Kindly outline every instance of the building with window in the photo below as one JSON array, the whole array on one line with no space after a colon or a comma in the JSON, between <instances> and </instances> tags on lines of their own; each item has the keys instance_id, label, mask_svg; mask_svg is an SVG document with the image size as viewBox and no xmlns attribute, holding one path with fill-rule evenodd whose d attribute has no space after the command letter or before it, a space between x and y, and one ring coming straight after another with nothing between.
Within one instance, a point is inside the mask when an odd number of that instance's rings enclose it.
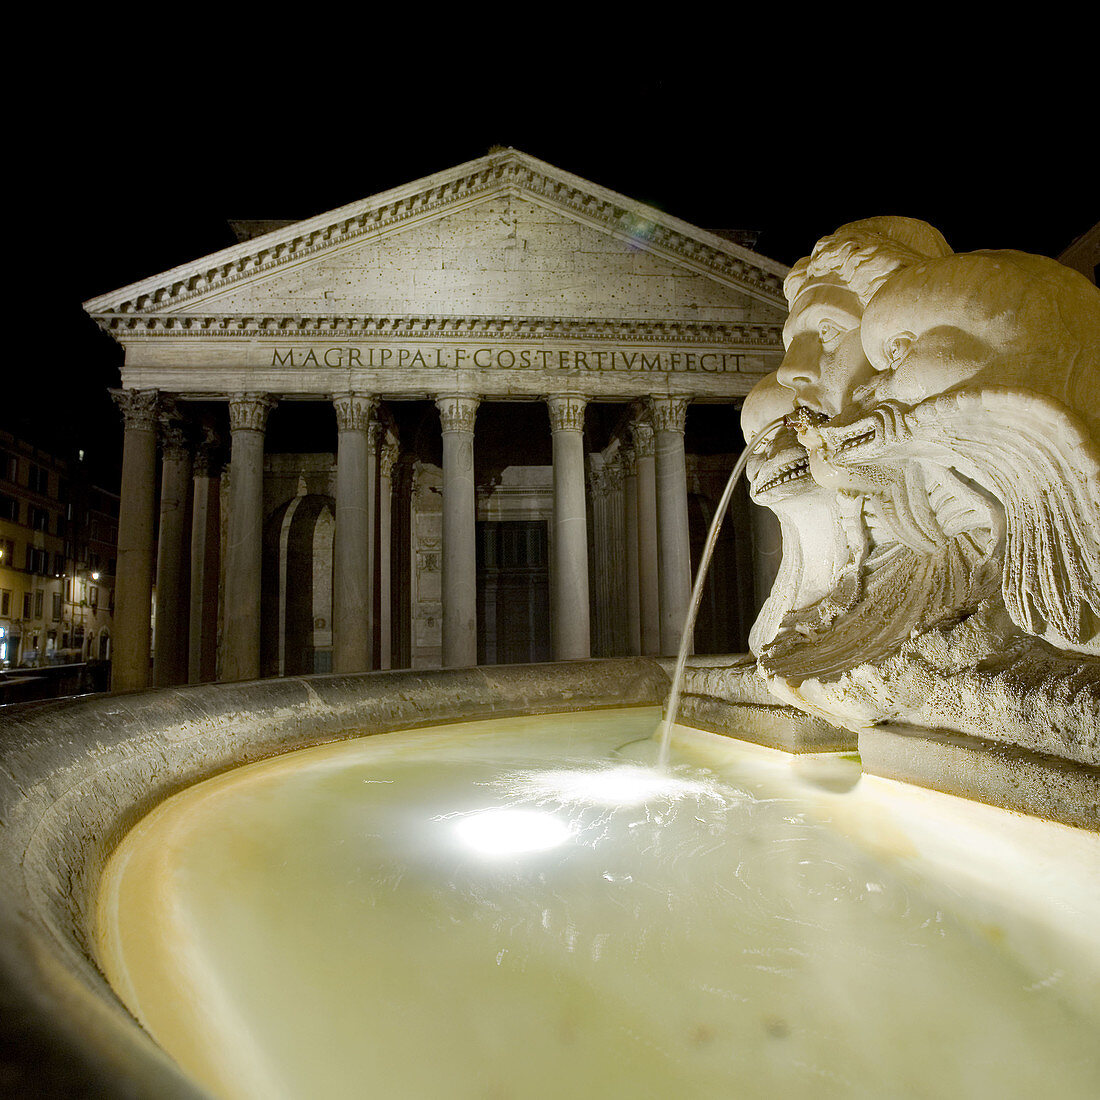
<instances>
[{"instance_id":1,"label":"building with window","mask_svg":"<svg viewBox=\"0 0 1100 1100\"><path fill-rule=\"evenodd\" d=\"M706 231L515 150L506 149L302 222L237 223L238 244L84 303L87 311L126 351L118 400L125 422L113 676L115 689L205 680L396 667L431 667L637 653L674 655L690 596L691 571L730 468L743 445L738 414L744 395L781 360L785 268L725 234ZM699 653L743 650L775 535L758 531L743 492L734 501L694 641ZM149 639L155 577L155 638Z\"/></svg>"},{"instance_id":2,"label":"building with window","mask_svg":"<svg viewBox=\"0 0 1100 1100\"><path fill-rule=\"evenodd\" d=\"M109 660L110 654L118 516L118 496L88 483L82 470L5 432L0 432L0 668L39 667L51 664L89 660Z\"/></svg>"}]
</instances>

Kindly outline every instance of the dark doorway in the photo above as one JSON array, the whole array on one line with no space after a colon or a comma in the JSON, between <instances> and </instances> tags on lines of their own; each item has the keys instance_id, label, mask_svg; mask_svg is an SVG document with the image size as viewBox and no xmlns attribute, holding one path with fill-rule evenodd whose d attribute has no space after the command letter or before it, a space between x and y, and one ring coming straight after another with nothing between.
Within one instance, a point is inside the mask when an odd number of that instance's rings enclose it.
<instances>
[{"instance_id":1,"label":"dark doorway","mask_svg":"<svg viewBox=\"0 0 1100 1100\"><path fill-rule=\"evenodd\" d=\"M548 534L546 521L485 521L477 523L478 664L524 663L549 660L551 655L549 597Z\"/></svg>"}]
</instances>

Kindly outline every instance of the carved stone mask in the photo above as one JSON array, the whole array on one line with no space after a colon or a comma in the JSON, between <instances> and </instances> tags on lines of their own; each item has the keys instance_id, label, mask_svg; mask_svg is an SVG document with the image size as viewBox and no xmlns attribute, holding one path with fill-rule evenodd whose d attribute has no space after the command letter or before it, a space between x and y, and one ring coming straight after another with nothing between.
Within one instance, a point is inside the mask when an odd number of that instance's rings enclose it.
<instances>
[{"instance_id":1,"label":"carved stone mask","mask_svg":"<svg viewBox=\"0 0 1100 1100\"><path fill-rule=\"evenodd\" d=\"M1041 257L1008 251L939 256L900 264L873 288L856 328L839 334L829 308L839 291L805 290L792 302L787 360L746 402L747 423L781 406L776 384L789 389L793 400L829 414L829 423L778 443L749 469L754 499L775 509L784 527L784 565L751 641L764 671L796 689L804 679L836 677L864 662L883 660L914 634L971 613L980 602L999 598L1018 629L1067 652L1100 654L1100 314L1100 293L1076 272ZM807 451L797 476L778 483L776 465L795 463L799 444ZM856 361L855 333L866 368ZM829 355L829 338L845 356Z\"/></svg>"}]
</instances>

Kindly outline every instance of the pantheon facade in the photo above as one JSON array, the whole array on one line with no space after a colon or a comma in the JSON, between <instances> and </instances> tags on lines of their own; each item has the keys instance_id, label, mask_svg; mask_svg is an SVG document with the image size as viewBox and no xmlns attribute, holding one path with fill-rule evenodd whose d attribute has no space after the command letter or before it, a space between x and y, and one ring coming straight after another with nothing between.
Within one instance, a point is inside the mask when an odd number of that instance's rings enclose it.
<instances>
[{"instance_id":1,"label":"pantheon facade","mask_svg":"<svg viewBox=\"0 0 1100 1100\"><path fill-rule=\"evenodd\" d=\"M742 440L737 417L744 394L782 358L783 267L718 232L703 230L522 153L507 149L301 222L237 223L238 244L84 303L87 311L126 351L116 398L125 423L113 656L114 690L199 681L645 653L675 655L690 595L692 563ZM695 637L698 653L741 649L776 545L741 492L731 509Z\"/></svg>"}]
</instances>

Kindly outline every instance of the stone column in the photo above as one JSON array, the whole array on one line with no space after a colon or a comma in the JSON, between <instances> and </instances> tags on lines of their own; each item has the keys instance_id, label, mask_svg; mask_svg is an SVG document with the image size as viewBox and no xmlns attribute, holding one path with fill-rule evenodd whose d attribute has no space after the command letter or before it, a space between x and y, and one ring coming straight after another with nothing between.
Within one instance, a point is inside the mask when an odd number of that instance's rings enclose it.
<instances>
[{"instance_id":1,"label":"stone column","mask_svg":"<svg viewBox=\"0 0 1100 1100\"><path fill-rule=\"evenodd\" d=\"M589 628L590 655L598 657L610 656L608 572L609 568L604 475L602 456L593 455L587 464L586 529L588 548Z\"/></svg>"},{"instance_id":2,"label":"stone column","mask_svg":"<svg viewBox=\"0 0 1100 1100\"><path fill-rule=\"evenodd\" d=\"M660 652L659 581L658 556L658 527L656 494L655 440L652 426L644 421L636 421L630 426L634 444L637 475L639 607L642 654L653 656Z\"/></svg>"},{"instance_id":3,"label":"stone column","mask_svg":"<svg viewBox=\"0 0 1100 1100\"><path fill-rule=\"evenodd\" d=\"M390 669L393 663L392 654L392 558L391 554L392 538L392 475L399 451L397 442L388 436L381 449L379 463L379 510L378 514L379 536L378 544L379 552L379 659L378 664L381 669Z\"/></svg>"},{"instance_id":4,"label":"stone column","mask_svg":"<svg viewBox=\"0 0 1100 1100\"><path fill-rule=\"evenodd\" d=\"M589 658L591 650L583 430L586 398L575 395L553 395L547 399L552 431L553 479L553 526L551 568L551 628L553 656L555 660Z\"/></svg>"},{"instance_id":5,"label":"stone column","mask_svg":"<svg viewBox=\"0 0 1100 1100\"><path fill-rule=\"evenodd\" d=\"M370 395L349 393L334 397L338 429L338 443L335 511L333 610L333 671L339 673L364 672L370 670L372 607L372 594L370 564L370 515L373 503L369 494L370 429L378 399Z\"/></svg>"},{"instance_id":6,"label":"stone column","mask_svg":"<svg viewBox=\"0 0 1100 1100\"><path fill-rule=\"evenodd\" d=\"M607 495L608 567L609 580L610 646L610 656L622 656L629 652L626 615L626 561L624 511L624 479L621 455L616 453L612 461L605 464L603 471Z\"/></svg>"},{"instance_id":7,"label":"stone column","mask_svg":"<svg viewBox=\"0 0 1100 1100\"><path fill-rule=\"evenodd\" d=\"M642 653L639 574L638 489L637 468L634 449L623 447L620 451L623 472L624 542L626 622L628 653L637 656Z\"/></svg>"},{"instance_id":8,"label":"stone column","mask_svg":"<svg viewBox=\"0 0 1100 1100\"><path fill-rule=\"evenodd\" d=\"M442 587L443 622L442 661L444 667L474 666L477 661L476 570L476 509L474 475L474 426L479 398L462 395L438 397L436 403L441 418L443 450L443 542Z\"/></svg>"},{"instance_id":9,"label":"stone column","mask_svg":"<svg viewBox=\"0 0 1100 1100\"><path fill-rule=\"evenodd\" d=\"M690 601L691 583L690 539L688 521L686 465L684 446L684 432L688 398L681 396L658 396L651 399L651 411L655 432L656 485L657 495L660 628L660 653L664 656L676 656Z\"/></svg>"},{"instance_id":10,"label":"stone column","mask_svg":"<svg viewBox=\"0 0 1100 1100\"><path fill-rule=\"evenodd\" d=\"M413 572L412 549L412 504L415 458L412 454L402 454L399 459L391 480L393 488L391 506L391 556L395 586L391 596L391 608L393 612L393 632L391 638L391 660L394 667L405 668L411 667L412 642L412 594Z\"/></svg>"},{"instance_id":11,"label":"stone column","mask_svg":"<svg viewBox=\"0 0 1100 1100\"><path fill-rule=\"evenodd\" d=\"M158 395L156 391L118 390L111 392L124 417L124 438L117 553L114 625L112 648L111 689L117 692L136 690L148 686L149 676L156 455L156 415Z\"/></svg>"},{"instance_id":12,"label":"stone column","mask_svg":"<svg viewBox=\"0 0 1100 1100\"><path fill-rule=\"evenodd\" d=\"M382 427L376 416L368 423L367 438L367 462L366 471L368 508L367 517L367 575L369 579L368 625L369 663L368 668L373 669L379 668L379 609L380 589L378 573L379 553L378 547L379 531L379 456Z\"/></svg>"},{"instance_id":13,"label":"stone column","mask_svg":"<svg viewBox=\"0 0 1100 1100\"><path fill-rule=\"evenodd\" d=\"M260 673L260 615L262 552L264 440L267 417L276 400L267 394L241 393L230 398L229 407L232 436L227 526L225 576L223 681L238 681L258 678Z\"/></svg>"},{"instance_id":14,"label":"stone column","mask_svg":"<svg viewBox=\"0 0 1100 1100\"><path fill-rule=\"evenodd\" d=\"M217 677L217 629L220 559L220 499L221 467L220 439L209 429L196 450L193 467L191 542L191 572L188 645L188 683L212 682Z\"/></svg>"},{"instance_id":15,"label":"stone column","mask_svg":"<svg viewBox=\"0 0 1100 1100\"><path fill-rule=\"evenodd\" d=\"M162 470L156 580L156 604L153 681L156 686L178 685L188 681L188 637L190 602L189 594L190 572L187 560L190 538L192 459L189 443L175 410L162 410L160 425Z\"/></svg>"}]
</instances>

